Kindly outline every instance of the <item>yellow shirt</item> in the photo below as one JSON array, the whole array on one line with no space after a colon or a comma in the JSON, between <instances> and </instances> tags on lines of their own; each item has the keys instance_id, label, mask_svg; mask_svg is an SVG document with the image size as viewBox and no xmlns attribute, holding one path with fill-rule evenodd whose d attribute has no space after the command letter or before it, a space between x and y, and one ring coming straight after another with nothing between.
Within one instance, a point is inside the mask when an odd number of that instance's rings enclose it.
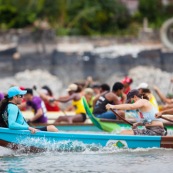
<instances>
[{"instance_id":1,"label":"yellow shirt","mask_svg":"<svg viewBox=\"0 0 173 173\"><path fill-rule=\"evenodd\" d=\"M75 113L77 114L86 113L82 102L82 97L80 100L76 101L74 101L73 99L72 104L75 108Z\"/></svg>"},{"instance_id":2,"label":"yellow shirt","mask_svg":"<svg viewBox=\"0 0 173 173\"><path fill-rule=\"evenodd\" d=\"M92 97L90 101L88 103L89 108L92 113L93 111L93 103L94 97Z\"/></svg>"},{"instance_id":3,"label":"yellow shirt","mask_svg":"<svg viewBox=\"0 0 173 173\"><path fill-rule=\"evenodd\" d=\"M159 110L158 104L154 96L155 95L150 94L150 100L149 100L152 105L158 110Z\"/></svg>"}]
</instances>

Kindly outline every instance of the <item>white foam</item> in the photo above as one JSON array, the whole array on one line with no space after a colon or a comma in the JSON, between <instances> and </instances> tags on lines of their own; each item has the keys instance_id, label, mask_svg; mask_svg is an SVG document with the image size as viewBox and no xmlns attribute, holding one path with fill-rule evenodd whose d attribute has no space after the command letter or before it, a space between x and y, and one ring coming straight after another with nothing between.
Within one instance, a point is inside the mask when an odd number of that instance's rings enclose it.
<instances>
[{"instance_id":1,"label":"white foam","mask_svg":"<svg viewBox=\"0 0 173 173\"><path fill-rule=\"evenodd\" d=\"M5 156L13 155L13 151L11 149L5 148L0 146L0 157Z\"/></svg>"},{"instance_id":2,"label":"white foam","mask_svg":"<svg viewBox=\"0 0 173 173\"><path fill-rule=\"evenodd\" d=\"M102 146L98 144L84 144L83 142L79 141L75 140L77 141L66 140L57 142L58 141L50 141L45 138L33 139L35 138L26 138L28 139L24 140L19 139L21 144L28 146L34 145L35 146L39 146L39 148L46 148L46 152L53 152L51 151L60 152L80 152L86 154L106 154L111 153L130 152L147 152L151 150L167 150L169 149L153 148L138 148L134 149L124 148L120 148L113 146L109 145L105 147ZM20 149L14 154L21 153L23 152L21 151L26 151L24 147L22 146L18 148ZM3 155L8 154L6 155L12 154L8 151L2 150L4 151ZM27 154L29 151L28 149L28 151Z\"/></svg>"}]
</instances>

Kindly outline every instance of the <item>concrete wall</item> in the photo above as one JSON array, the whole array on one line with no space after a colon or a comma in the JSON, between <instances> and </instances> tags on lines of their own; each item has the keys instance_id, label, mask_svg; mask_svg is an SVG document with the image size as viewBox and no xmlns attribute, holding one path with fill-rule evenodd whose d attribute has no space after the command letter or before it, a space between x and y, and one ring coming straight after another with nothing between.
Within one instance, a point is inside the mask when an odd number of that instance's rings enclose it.
<instances>
[{"instance_id":1,"label":"concrete wall","mask_svg":"<svg viewBox=\"0 0 173 173\"><path fill-rule=\"evenodd\" d=\"M124 56L116 58L101 58L98 56L96 56L89 52L84 53L83 55L73 54L68 54L54 50L52 53L48 54L34 53L22 54L20 59L13 59L12 56L16 49L11 49L5 52L0 52L0 77L11 76L15 73L21 71L28 69L32 70L37 69L42 69L46 70L59 77L65 84L70 82L77 81L81 80L87 76L90 75L97 79L101 81L105 81L111 75L114 73L125 75L128 73L129 69L133 68L139 65L149 66L153 66L169 72L173 72L172 63L173 65L173 53L164 53L159 50L144 51L138 54L138 58L133 58L129 55Z\"/></svg>"}]
</instances>

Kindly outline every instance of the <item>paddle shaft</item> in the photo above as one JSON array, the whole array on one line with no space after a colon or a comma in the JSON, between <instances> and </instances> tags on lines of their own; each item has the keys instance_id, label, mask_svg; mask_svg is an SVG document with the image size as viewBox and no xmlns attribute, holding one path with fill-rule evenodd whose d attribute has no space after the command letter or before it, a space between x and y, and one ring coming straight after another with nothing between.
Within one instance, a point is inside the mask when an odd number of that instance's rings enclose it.
<instances>
[{"instance_id":1,"label":"paddle shaft","mask_svg":"<svg viewBox=\"0 0 173 173\"><path fill-rule=\"evenodd\" d=\"M65 116L67 116L66 112L63 110L61 110Z\"/></svg>"},{"instance_id":2,"label":"paddle shaft","mask_svg":"<svg viewBox=\"0 0 173 173\"><path fill-rule=\"evenodd\" d=\"M132 126L134 125L122 117L112 109L110 109L113 113L125 122L130 125Z\"/></svg>"},{"instance_id":3,"label":"paddle shaft","mask_svg":"<svg viewBox=\"0 0 173 173\"><path fill-rule=\"evenodd\" d=\"M173 120L169 119L165 117L161 116L162 119L169 121L173 123Z\"/></svg>"}]
</instances>

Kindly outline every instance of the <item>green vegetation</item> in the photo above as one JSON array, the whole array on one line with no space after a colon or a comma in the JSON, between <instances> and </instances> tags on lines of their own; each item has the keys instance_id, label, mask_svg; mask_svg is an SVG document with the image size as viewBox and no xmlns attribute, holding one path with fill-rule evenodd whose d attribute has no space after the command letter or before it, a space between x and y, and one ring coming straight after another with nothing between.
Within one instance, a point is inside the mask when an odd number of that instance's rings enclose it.
<instances>
[{"instance_id":1,"label":"green vegetation","mask_svg":"<svg viewBox=\"0 0 173 173\"><path fill-rule=\"evenodd\" d=\"M163 6L159 0L139 0L139 11L131 17L126 7L118 0L0 0L0 29L7 30L5 29L16 28L33 27L35 21L46 21L54 29L55 29L58 35L123 35L121 34L130 35L130 34L134 35L142 24L143 18L147 17L150 23L153 28L158 28L163 22L163 21L172 16L173 5Z\"/></svg>"},{"instance_id":2,"label":"green vegetation","mask_svg":"<svg viewBox=\"0 0 173 173\"><path fill-rule=\"evenodd\" d=\"M140 0L139 7L139 14L138 18L140 22L141 21L146 17L149 21L151 27L154 28L159 28L163 23L166 19L173 17L173 4L168 4L170 5L164 6L161 1L162 0Z\"/></svg>"}]
</instances>

